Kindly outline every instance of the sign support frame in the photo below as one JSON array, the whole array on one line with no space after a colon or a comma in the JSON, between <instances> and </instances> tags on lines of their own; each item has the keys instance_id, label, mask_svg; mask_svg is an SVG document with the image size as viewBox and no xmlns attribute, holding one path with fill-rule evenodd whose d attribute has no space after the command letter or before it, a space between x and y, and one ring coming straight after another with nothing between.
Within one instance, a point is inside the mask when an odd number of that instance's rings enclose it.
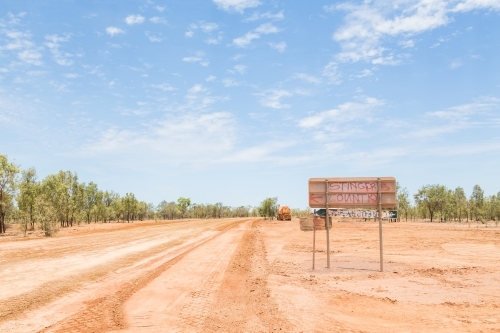
<instances>
[{"instance_id":1,"label":"sign support frame","mask_svg":"<svg viewBox=\"0 0 500 333\"><path fill-rule=\"evenodd\" d=\"M329 183L328 179L325 179L326 183L326 191L325 196L326 194L326 203L325 222L326 233L327 251L327 268L330 269L330 245L329 228L330 230L329 221L329 214L328 197L328 193Z\"/></svg>"},{"instance_id":2,"label":"sign support frame","mask_svg":"<svg viewBox=\"0 0 500 333\"><path fill-rule=\"evenodd\" d=\"M379 230L379 237L380 257L380 272L383 272L383 246L382 225L382 205L381 180L379 177L377 181L378 185L378 210Z\"/></svg>"},{"instance_id":3,"label":"sign support frame","mask_svg":"<svg viewBox=\"0 0 500 333\"><path fill-rule=\"evenodd\" d=\"M315 268L315 249L316 233L316 226L313 220L313 257L312 270L316 269Z\"/></svg>"}]
</instances>

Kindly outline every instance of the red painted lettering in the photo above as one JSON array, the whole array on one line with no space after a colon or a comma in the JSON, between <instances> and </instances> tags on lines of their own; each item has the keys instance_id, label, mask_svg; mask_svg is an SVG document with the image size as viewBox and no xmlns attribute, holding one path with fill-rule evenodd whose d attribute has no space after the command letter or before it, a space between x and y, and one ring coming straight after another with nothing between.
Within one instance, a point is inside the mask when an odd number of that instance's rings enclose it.
<instances>
[{"instance_id":1,"label":"red painted lettering","mask_svg":"<svg viewBox=\"0 0 500 333\"><path fill-rule=\"evenodd\" d=\"M329 185L331 190L339 190L341 188L339 183L330 183Z\"/></svg>"}]
</instances>

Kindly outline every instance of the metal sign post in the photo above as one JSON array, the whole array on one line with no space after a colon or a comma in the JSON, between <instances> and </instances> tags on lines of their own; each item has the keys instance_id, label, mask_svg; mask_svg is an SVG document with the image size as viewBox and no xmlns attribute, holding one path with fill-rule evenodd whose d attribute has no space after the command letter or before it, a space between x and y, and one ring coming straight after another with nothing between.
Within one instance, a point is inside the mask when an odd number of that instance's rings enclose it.
<instances>
[{"instance_id":1,"label":"metal sign post","mask_svg":"<svg viewBox=\"0 0 500 333\"><path fill-rule=\"evenodd\" d=\"M312 270L316 269L315 268L315 247L316 231L316 227L314 221L313 222L313 259Z\"/></svg>"},{"instance_id":2,"label":"metal sign post","mask_svg":"<svg viewBox=\"0 0 500 333\"><path fill-rule=\"evenodd\" d=\"M329 213L328 200L326 200L326 204L325 223L326 232L327 250L327 268L330 269L330 248L329 229L330 229L329 222ZM328 197L328 193L329 185L328 179L326 179L326 190L325 194L327 198Z\"/></svg>"},{"instance_id":3,"label":"metal sign post","mask_svg":"<svg viewBox=\"0 0 500 333\"><path fill-rule=\"evenodd\" d=\"M383 248L382 227L382 205L381 184L381 180L382 179L378 178L378 210L379 230L379 237L380 257L380 271L383 272Z\"/></svg>"}]
</instances>

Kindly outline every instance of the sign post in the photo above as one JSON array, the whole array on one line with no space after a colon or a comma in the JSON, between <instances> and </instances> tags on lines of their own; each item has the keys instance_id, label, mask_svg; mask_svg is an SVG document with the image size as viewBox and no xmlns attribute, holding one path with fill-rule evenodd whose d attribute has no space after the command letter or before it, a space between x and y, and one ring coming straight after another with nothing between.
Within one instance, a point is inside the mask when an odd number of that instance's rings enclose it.
<instances>
[{"instance_id":1,"label":"sign post","mask_svg":"<svg viewBox=\"0 0 500 333\"><path fill-rule=\"evenodd\" d=\"M315 268L315 245L316 233L316 229L314 221L313 224L313 259L312 270L316 269Z\"/></svg>"},{"instance_id":2,"label":"sign post","mask_svg":"<svg viewBox=\"0 0 500 333\"><path fill-rule=\"evenodd\" d=\"M329 232L330 228L329 223L329 214L328 199L326 202L325 222L326 233L327 249L327 268L330 269L330 245ZM328 196L328 192L329 184L328 179L326 179L326 190L325 195Z\"/></svg>"},{"instance_id":3,"label":"sign post","mask_svg":"<svg viewBox=\"0 0 500 333\"><path fill-rule=\"evenodd\" d=\"M378 209L379 229L380 261L380 271L383 272L383 250L382 227L382 208L394 208L397 206L396 181L395 177L360 177L358 178L313 178L309 179L309 207L314 208L326 208L325 221L327 244L327 268L330 268L329 212L329 207L340 208L355 208ZM316 246L313 244L313 253Z\"/></svg>"},{"instance_id":4,"label":"sign post","mask_svg":"<svg viewBox=\"0 0 500 333\"><path fill-rule=\"evenodd\" d=\"M379 238L380 258L380 271L383 272L383 249L382 228L382 206L381 185L381 180L379 177L377 181L378 183L378 210L379 230Z\"/></svg>"}]
</instances>

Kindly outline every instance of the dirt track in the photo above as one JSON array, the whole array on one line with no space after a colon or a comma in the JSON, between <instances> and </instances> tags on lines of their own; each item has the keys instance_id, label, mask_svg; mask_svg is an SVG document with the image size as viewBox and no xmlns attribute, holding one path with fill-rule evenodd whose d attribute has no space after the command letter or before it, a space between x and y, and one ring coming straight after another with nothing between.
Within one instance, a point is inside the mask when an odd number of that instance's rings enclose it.
<instances>
[{"instance_id":1,"label":"dirt track","mask_svg":"<svg viewBox=\"0 0 500 333\"><path fill-rule=\"evenodd\" d=\"M374 222L335 222L331 234L331 270L326 270L325 231L317 232L316 271L311 271L312 234L299 231L298 221L285 222L245 219L199 220L170 223L115 224L68 230L56 238L19 241L0 238L0 282L3 287L0 293L0 332L272 332L276 331L297 332L391 332L450 332L467 331L500 332L500 229L453 224L425 223L398 223L384 224L385 273L378 272L378 225Z\"/></svg>"}]
</instances>

